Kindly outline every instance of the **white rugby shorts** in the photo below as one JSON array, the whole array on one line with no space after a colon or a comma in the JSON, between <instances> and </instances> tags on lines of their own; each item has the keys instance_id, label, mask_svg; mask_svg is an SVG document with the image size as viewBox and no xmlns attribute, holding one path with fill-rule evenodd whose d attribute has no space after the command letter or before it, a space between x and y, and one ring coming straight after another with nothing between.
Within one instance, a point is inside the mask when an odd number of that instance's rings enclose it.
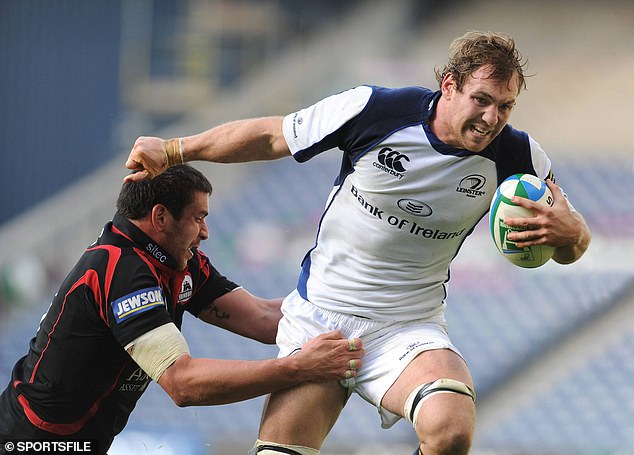
<instances>
[{"instance_id":1,"label":"white rugby shorts","mask_svg":"<svg viewBox=\"0 0 634 455\"><path fill-rule=\"evenodd\" d=\"M284 299L282 306L283 317L278 325L277 344L280 350L278 357L290 355L310 339L323 333L338 330L347 338L361 338L366 354L362 360L364 364L353 379L339 381L351 393L355 392L366 401L374 405L380 414L382 428L391 428L401 417L379 406L383 396L410 362L422 351L447 348L461 355L448 336L443 305L437 313L425 319L406 321L377 321L322 309L303 299L296 290Z\"/></svg>"}]
</instances>

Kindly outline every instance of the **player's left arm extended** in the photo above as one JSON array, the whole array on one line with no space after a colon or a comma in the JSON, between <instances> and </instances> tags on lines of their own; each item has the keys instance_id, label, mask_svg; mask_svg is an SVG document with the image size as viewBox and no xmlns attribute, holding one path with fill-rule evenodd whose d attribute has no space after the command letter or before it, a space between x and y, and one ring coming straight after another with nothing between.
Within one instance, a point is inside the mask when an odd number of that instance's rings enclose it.
<instances>
[{"instance_id":1,"label":"player's left arm extended","mask_svg":"<svg viewBox=\"0 0 634 455\"><path fill-rule=\"evenodd\" d=\"M553 195L553 205L550 207L542 205L521 197L515 197L511 200L517 204L529 209L536 215L532 218L519 218L506 220L512 225L520 227L525 230L509 233L509 239L515 242L519 248L542 244L554 246L556 248L552 259L560 264L569 264L578 260L586 251L590 242L591 234L590 230L582 215L570 204L560 187L548 179L546 182Z\"/></svg>"}]
</instances>

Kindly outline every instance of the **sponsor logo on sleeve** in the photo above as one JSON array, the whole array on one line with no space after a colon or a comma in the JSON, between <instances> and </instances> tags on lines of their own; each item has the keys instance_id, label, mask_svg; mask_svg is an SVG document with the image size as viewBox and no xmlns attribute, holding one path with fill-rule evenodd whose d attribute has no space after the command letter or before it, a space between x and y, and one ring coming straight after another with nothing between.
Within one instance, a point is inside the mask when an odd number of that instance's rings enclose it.
<instances>
[{"instance_id":1,"label":"sponsor logo on sleeve","mask_svg":"<svg viewBox=\"0 0 634 455\"><path fill-rule=\"evenodd\" d=\"M111 303L116 322L120 323L132 317L155 307L165 305L160 287L153 287L136 291L112 302Z\"/></svg>"},{"instance_id":2,"label":"sponsor logo on sleeve","mask_svg":"<svg viewBox=\"0 0 634 455\"><path fill-rule=\"evenodd\" d=\"M296 112L293 117L292 129L293 133L293 137L296 139L298 138L297 127L303 123L303 118Z\"/></svg>"}]
</instances>

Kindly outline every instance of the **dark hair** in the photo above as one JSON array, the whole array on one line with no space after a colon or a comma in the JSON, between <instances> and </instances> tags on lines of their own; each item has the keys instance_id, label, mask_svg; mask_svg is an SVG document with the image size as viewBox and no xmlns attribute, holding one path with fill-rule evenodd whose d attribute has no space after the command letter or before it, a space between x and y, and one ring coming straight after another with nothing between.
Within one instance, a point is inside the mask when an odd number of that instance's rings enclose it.
<instances>
[{"instance_id":1,"label":"dark hair","mask_svg":"<svg viewBox=\"0 0 634 455\"><path fill-rule=\"evenodd\" d=\"M149 214L156 204L163 204L176 219L180 218L185 207L193 202L195 192L202 192L212 195L212 186L208 179L199 171L188 165L179 165L168 168L165 172L151 179L135 182L124 182L117 201L117 210L123 216L129 219L139 219Z\"/></svg>"},{"instance_id":2,"label":"dark hair","mask_svg":"<svg viewBox=\"0 0 634 455\"><path fill-rule=\"evenodd\" d=\"M436 79L440 85L446 73L451 73L456 81L456 87L460 92L467 77L479 68L485 65L490 65L493 70L491 74L492 79L503 81L510 81L514 74L518 74L518 91L526 88L524 69L527 64L516 47L514 39L509 35L491 32L470 31L453 41L450 46L448 63L441 69L435 68Z\"/></svg>"}]
</instances>

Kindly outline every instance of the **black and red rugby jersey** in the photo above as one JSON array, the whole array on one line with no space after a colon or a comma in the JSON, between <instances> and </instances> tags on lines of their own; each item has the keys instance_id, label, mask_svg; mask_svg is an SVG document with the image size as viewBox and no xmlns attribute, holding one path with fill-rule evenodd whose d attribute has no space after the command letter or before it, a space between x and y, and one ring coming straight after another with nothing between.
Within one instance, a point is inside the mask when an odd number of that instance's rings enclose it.
<instances>
[{"instance_id":1,"label":"black and red rugby jersey","mask_svg":"<svg viewBox=\"0 0 634 455\"><path fill-rule=\"evenodd\" d=\"M30 344L28 354L16 362L10 383L0 397L0 441L13 438L38 439L90 439L99 441L100 451L106 451L114 438L124 427L133 408L151 380L124 350L124 346L146 332L171 321L180 329L185 310L195 316L212 301L238 287L218 272L203 253L196 250L185 271L176 271L176 260L122 215L116 214L112 222L107 223L96 242L87 249L61 285Z\"/></svg>"}]
</instances>

